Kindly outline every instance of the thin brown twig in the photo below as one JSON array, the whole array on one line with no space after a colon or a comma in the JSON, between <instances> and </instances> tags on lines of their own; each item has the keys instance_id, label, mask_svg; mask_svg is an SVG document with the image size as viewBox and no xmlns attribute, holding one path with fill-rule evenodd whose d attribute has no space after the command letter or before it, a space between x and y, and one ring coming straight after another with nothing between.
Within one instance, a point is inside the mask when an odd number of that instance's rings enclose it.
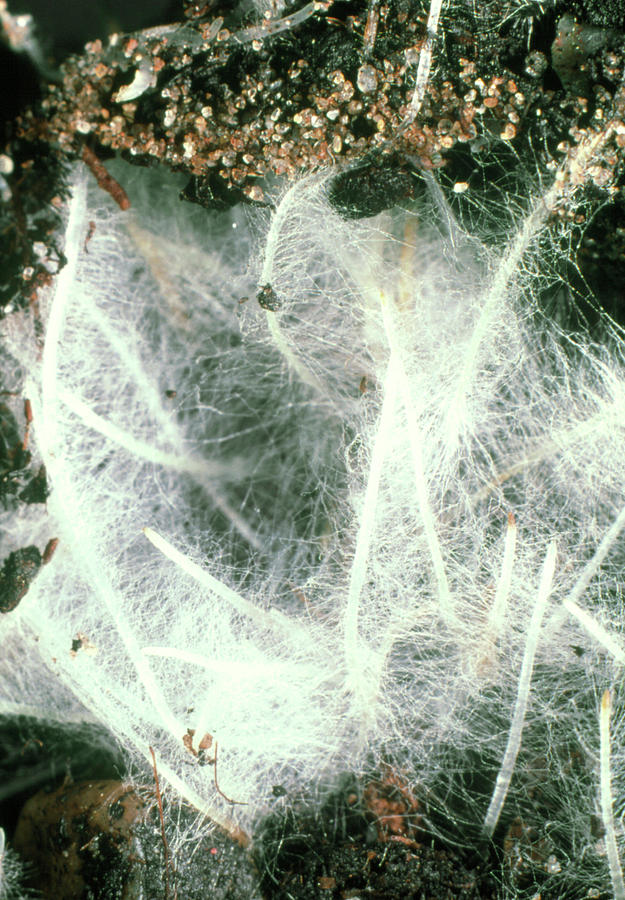
<instances>
[{"instance_id":1,"label":"thin brown twig","mask_svg":"<svg viewBox=\"0 0 625 900\"><path fill-rule=\"evenodd\" d=\"M95 177L100 188L106 191L115 201L122 210L126 210L131 207L130 199L121 185L110 174L102 163L91 149L85 145L82 152L82 158Z\"/></svg>"},{"instance_id":2,"label":"thin brown twig","mask_svg":"<svg viewBox=\"0 0 625 900\"><path fill-rule=\"evenodd\" d=\"M165 831L164 818L161 794L155 754L153 749L150 745L149 750L152 757L156 794L160 818L162 842L164 846L165 864L165 900L169 899L169 879L170 857L168 844ZM174 896L174 900L176 900L177 891Z\"/></svg>"},{"instance_id":3,"label":"thin brown twig","mask_svg":"<svg viewBox=\"0 0 625 900\"><path fill-rule=\"evenodd\" d=\"M218 749L218 742L215 742L215 747L213 763L214 767L214 781L215 787L219 794L229 803L235 805L248 805L248 803L244 801L236 801L228 797L221 789L218 782L217 771Z\"/></svg>"},{"instance_id":4,"label":"thin brown twig","mask_svg":"<svg viewBox=\"0 0 625 900\"><path fill-rule=\"evenodd\" d=\"M21 450L26 451L28 447L30 432L30 427L33 420L32 407L30 399L24 399L24 414L26 422L26 426Z\"/></svg>"}]
</instances>

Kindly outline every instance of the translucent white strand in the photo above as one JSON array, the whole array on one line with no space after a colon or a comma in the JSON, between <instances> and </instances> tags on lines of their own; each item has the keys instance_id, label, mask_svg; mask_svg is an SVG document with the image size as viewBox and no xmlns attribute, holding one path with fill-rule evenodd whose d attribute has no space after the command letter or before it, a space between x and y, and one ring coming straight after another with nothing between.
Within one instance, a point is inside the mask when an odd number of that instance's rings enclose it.
<instances>
[{"instance_id":1,"label":"translucent white strand","mask_svg":"<svg viewBox=\"0 0 625 900\"><path fill-rule=\"evenodd\" d=\"M616 831L614 818L610 763L610 720L612 705L610 689L606 689L602 696L600 716L600 787L602 818L605 831L605 839L608 861L614 896L614 900L625 900L625 884L617 846Z\"/></svg>"},{"instance_id":2,"label":"translucent white strand","mask_svg":"<svg viewBox=\"0 0 625 900\"><path fill-rule=\"evenodd\" d=\"M144 527L143 532L146 537L163 555L169 559L183 571L212 593L223 600L234 609L251 620L262 628L278 629L292 635L303 635L300 627L277 609L263 610L252 603L180 552L170 543L150 527Z\"/></svg>"},{"instance_id":3,"label":"translucent white strand","mask_svg":"<svg viewBox=\"0 0 625 900\"><path fill-rule=\"evenodd\" d=\"M423 466L423 440L414 410L414 404L409 380L403 363L402 354L396 335L388 300L385 294L380 293L380 303L387 340L390 347L397 387L402 399L407 423L407 431L410 443L415 485L420 516L420 524L425 534L431 558L431 563L438 589L438 597L441 616L448 625L456 623L456 614L450 590L440 543L428 493L428 483Z\"/></svg>"},{"instance_id":4,"label":"translucent white strand","mask_svg":"<svg viewBox=\"0 0 625 900\"><path fill-rule=\"evenodd\" d=\"M66 228L66 249L67 263L57 280L48 318L46 337L42 354L41 406L33 399L33 417L39 448L56 491L67 510L75 510L67 516L66 525L70 533L70 545L80 546L84 527L77 512L74 491L58 440L58 426L57 419L59 394L58 375L60 342L67 309L74 292L80 249L83 245L86 220L86 180L82 174L77 181L70 203L68 222ZM122 612L123 602L102 571L95 566L87 556L84 560L85 573L99 599L109 610L132 662L149 696L167 728L174 734L179 733L180 724L171 712L146 660L142 655L134 635ZM36 386L27 384L27 392L35 399L38 395Z\"/></svg>"},{"instance_id":5,"label":"translucent white strand","mask_svg":"<svg viewBox=\"0 0 625 900\"><path fill-rule=\"evenodd\" d=\"M364 499L359 515L359 523L355 549L350 571L350 576L343 622L346 665L352 689L360 698L360 705L363 711L371 708L372 696L363 696L366 677L362 670L363 658L358 630L358 616L360 599L367 572L367 564L375 527L376 510L385 460L391 449L392 427L397 405L397 383L395 362L391 358L384 381L384 397L373 446Z\"/></svg>"},{"instance_id":6,"label":"translucent white strand","mask_svg":"<svg viewBox=\"0 0 625 900\"><path fill-rule=\"evenodd\" d=\"M249 663L239 660L225 660L205 657L198 653L179 648L155 646L147 646L142 648L142 652L146 655L157 656L175 659L200 667L212 672L229 673L231 677L251 676L260 677L283 677L288 672L289 668L287 664L278 662L270 664Z\"/></svg>"},{"instance_id":7,"label":"translucent white strand","mask_svg":"<svg viewBox=\"0 0 625 900\"><path fill-rule=\"evenodd\" d=\"M579 578L570 594L562 602L567 611L577 619L594 639L603 645L614 657L621 664L625 664L625 651L621 642L596 621L588 612L579 606L578 601L586 591L619 537L625 525L625 505L621 510L604 536L597 549L582 571Z\"/></svg>"},{"instance_id":8,"label":"translucent white strand","mask_svg":"<svg viewBox=\"0 0 625 900\"><path fill-rule=\"evenodd\" d=\"M620 535L625 525L625 506L623 506L613 523L605 534L592 557L584 567L573 589L564 602L566 608L571 608L584 594Z\"/></svg>"},{"instance_id":9,"label":"translucent white strand","mask_svg":"<svg viewBox=\"0 0 625 900\"><path fill-rule=\"evenodd\" d=\"M244 469L244 461L233 457L228 463L218 463L208 460L195 458L191 455L180 456L157 448L125 431L99 415L77 396L68 390L60 389L58 393L59 399L87 426L125 449L133 455L159 466L167 467L179 472L208 479L239 478Z\"/></svg>"},{"instance_id":10,"label":"translucent white strand","mask_svg":"<svg viewBox=\"0 0 625 900\"><path fill-rule=\"evenodd\" d=\"M530 686L541 625L551 591L556 559L556 545L554 541L548 548L543 567L540 584L535 605L527 632L527 638L519 680L514 712L509 732L507 745L484 822L483 830L488 837L492 836L509 790L521 743L523 727L529 698Z\"/></svg>"},{"instance_id":11,"label":"translucent white strand","mask_svg":"<svg viewBox=\"0 0 625 900\"><path fill-rule=\"evenodd\" d=\"M503 629L506 617L506 610L512 582L517 533L516 521L513 514L509 512L505 540L504 555L501 570L493 603L488 619L487 632L490 640L494 641Z\"/></svg>"},{"instance_id":12,"label":"translucent white strand","mask_svg":"<svg viewBox=\"0 0 625 900\"><path fill-rule=\"evenodd\" d=\"M289 217L301 204L301 184L296 182L284 195L272 219L265 243L262 269L260 279L261 288L267 286L271 289L274 278L275 263L282 236ZM278 315L273 310L266 310L266 317L269 330L278 351L301 382L313 388L315 392L323 397L327 397L327 389L318 378L300 358L296 348L281 329Z\"/></svg>"},{"instance_id":13,"label":"translucent white strand","mask_svg":"<svg viewBox=\"0 0 625 900\"><path fill-rule=\"evenodd\" d=\"M562 601L564 607L571 615L575 617L593 639L607 650L621 666L625 664L625 651L621 642L584 609L571 599L567 598Z\"/></svg>"},{"instance_id":14,"label":"translucent white strand","mask_svg":"<svg viewBox=\"0 0 625 900\"><path fill-rule=\"evenodd\" d=\"M69 299L73 292L86 219L86 204L87 198L85 173L82 169L76 181L69 205L69 213L65 233L65 248L66 263L57 277L46 330L46 339L42 356L41 387L41 403L46 416L39 422L38 439L54 455L57 451L58 358L59 354L59 344Z\"/></svg>"}]
</instances>

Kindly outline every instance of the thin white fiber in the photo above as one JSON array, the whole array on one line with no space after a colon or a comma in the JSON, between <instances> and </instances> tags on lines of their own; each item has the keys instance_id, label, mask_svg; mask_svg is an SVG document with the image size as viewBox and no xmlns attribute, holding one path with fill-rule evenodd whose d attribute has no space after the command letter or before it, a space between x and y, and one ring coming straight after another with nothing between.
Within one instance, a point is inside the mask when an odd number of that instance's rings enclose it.
<instances>
[{"instance_id":1,"label":"thin white fiber","mask_svg":"<svg viewBox=\"0 0 625 900\"><path fill-rule=\"evenodd\" d=\"M33 444L50 474L49 530L61 538L60 549L0 631L7 661L27 646L38 662L22 678L0 661L0 710L40 709L41 716L85 715L105 723L131 755L150 763L153 747L161 776L179 795L232 831L249 829L276 806L275 784L292 794L329 790L343 770L362 774L393 764L422 796L438 797L452 828L460 789L439 787L471 752L494 774L486 833L528 804L527 767L534 757L562 760L561 746L596 740L595 683L617 677L623 653L625 378L623 341L608 325L601 347L580 334L569 340L539 314L534 272L540 271L548 214L574 196L592 147L582 146L543 195L529 199L509 239L493 249L463 231L436 185L412 207L360 222L342 220L327 201L328 175L298 181L276 197L269 223L239 211L219 215L181 209L173 188L152 172L137 175L132 222L77 171L67 214L65 267L41 304L46 338L26 389L34 407ZM595 851L589 821L597 786L588 770L577 780L560 761L554 791L583 807L572 828L588 862L586 891L608 867ZM191 731L219 741L219 789L187 747ZM613 743L611 761L613 805L621 804L625 752ZM482 829L486 798L464 798L462 814ZM277 308L264 311L255 299L265 287ZM88 636L90 651L68 652L79 633ZM44 684L47 671L60 687L57 699ZM562 829L570 808L552 811ZM90 220L97 224L87 252L84 246ZM574 702L559 703L563 684Z\"/></svg>"}]
</instances>

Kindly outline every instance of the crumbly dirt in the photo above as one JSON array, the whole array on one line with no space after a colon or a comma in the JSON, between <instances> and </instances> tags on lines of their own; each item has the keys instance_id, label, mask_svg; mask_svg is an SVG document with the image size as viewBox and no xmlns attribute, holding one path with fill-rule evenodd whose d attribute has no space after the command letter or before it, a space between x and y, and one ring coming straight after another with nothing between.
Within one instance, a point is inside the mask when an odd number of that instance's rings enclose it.
<instances>
[{"instance_id":1,"label":"crumbly dirt","mask_svg":"<svg viewBox=\"0 0 625 900\"><path fill-rule=\"evenodd\" d=\"M492 185L506 181L522 195L530 171L548 177L589 133L607 135L588 178L588 213L576 212L579 235L593 221L576 263L591 286L605 295L605 253L610 280L622 274L625 242L622 189L625 94L622 87L625 52L625 21L617 3L603 17L598 4L581 0L542 5L495 0L482 4L455 4L444 11L427 89L417 117L411 115L416 69L426 36L424 5L416 0L380 1L373 16L366 0L327 0L296 14L259 25L239 13L231 2L187 3L177 22L86 44L85 53L64 60L55 83L42 82L29 93L33 100L4 125L4 147L7 199L2 227L7 273L0 294L0 308L36 303L37 291L64 261L54 236L64 192L63 173L69 161L85 158L103 187L101 164L115 153L140 166L164 165L189 177L183 197L216 210L241 202L265 204L264 181L269 176L297 177L321 167L335 166L340 179L333 196L339 210L356 218L411 198L421 170L443 169L455 192L459 216L487 201ZM104 189L123 199L123 190L110 185Z\"/></svg>"}]
</instances>

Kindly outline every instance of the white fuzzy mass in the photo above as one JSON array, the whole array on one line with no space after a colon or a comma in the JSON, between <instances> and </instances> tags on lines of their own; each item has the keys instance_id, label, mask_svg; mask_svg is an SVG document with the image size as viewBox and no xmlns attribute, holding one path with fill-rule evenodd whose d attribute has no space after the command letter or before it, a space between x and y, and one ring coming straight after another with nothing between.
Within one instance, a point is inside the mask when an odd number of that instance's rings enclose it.
<instances>
[{"instance_id":1,"label":"white fuzzy mass","mask_svg":"<svg viewBox=\"0 0 625 900\"><path fill-rule=\"evenodd\" d=\"M178 206L174 189L152 172L129 187L134 209L124 214L78 170L67 210L66 265L41 304L46 337L24 388L34 410L33 437L51 482L47 528L61 539L58 550L15 612L1 624L6 656L23 646L32 662L18 684L13 669L0 685L0 711L28 711L60 719L81 709L113 731L130 753L150 763L153 746L161 776L178 794L221 824L249 829L275 804L274 785L292 792L329 786L339 773L394 763L413 785L426 791L454 755L475 750L493 772L492 797L470 797L475 824L491 834L505 805L528 787L519 771L523 759L551 754L553 791L570 798L572 842L595 848L589 819L599 808L599 695L613 688L611 780L616 804L622 795L625 755L614 735L622 731L623 585L625 502L625 375L622 338L612 331L599 348L580 335L564 337L538 312L533 295L547 214L561 201L574 202L561 186L530 202L515 231L495 251L461 230L434 182L427 202L363 222L345 222L328 206L326 176L302 180L280 195L270 222L239 212L215 215ZM593 777L577 781L554 746L584 745ZM218 790L212 766L199 765L200 740L209 733L218 745ZM593 849L587 867L608 880L608 864ZM255 297L263 290L272 308L263 309Z\"/></svg>"}]
</instances>

